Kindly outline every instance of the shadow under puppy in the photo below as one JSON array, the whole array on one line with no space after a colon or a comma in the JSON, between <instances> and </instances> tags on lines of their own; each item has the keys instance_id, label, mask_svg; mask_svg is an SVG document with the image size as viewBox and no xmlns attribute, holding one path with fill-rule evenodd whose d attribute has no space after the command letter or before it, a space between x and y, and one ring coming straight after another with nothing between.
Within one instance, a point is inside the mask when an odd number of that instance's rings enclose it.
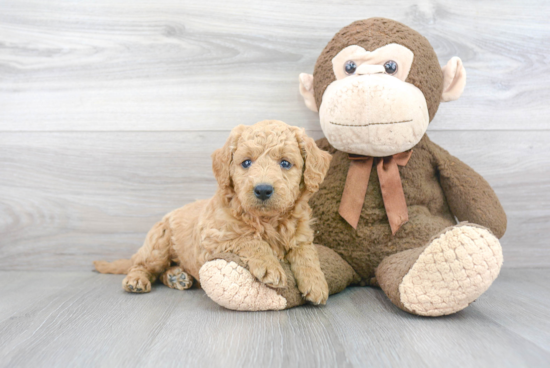
<instances>
[{"instance_id":1,"label":"shadow under puppy","mask_svg":"<svg viewBox=\"0 0 550 368\"><path fill-rule=\"evenodd\" d=\"M280 121L268 120L249 126L240 125L234 128L224 146L213 153L213 171L218 183L218 189L212 198L191 203L169 213L149 231L143 246L129 260L125 259L112 262L97 261L93 263L100 273L128 274L123 281L124 290L137 293L150 292L152 283L158 278L169 287L181 290L191 287L194 279L199 280L199 270L204 263L222 254L231 253L241 258L253 276L263 283L274 288L286 287L287 276L280 260L288 262L299 289L306 299L316 304L325 304L328 297L328 286L320 266L316 247L312 244L314 236L311 227L311 210L307 201L317 191L327 172L331 158L330 154L319 149L311 137L307 137L303 129L290 126Z\"/></svg>"}]
</instances>

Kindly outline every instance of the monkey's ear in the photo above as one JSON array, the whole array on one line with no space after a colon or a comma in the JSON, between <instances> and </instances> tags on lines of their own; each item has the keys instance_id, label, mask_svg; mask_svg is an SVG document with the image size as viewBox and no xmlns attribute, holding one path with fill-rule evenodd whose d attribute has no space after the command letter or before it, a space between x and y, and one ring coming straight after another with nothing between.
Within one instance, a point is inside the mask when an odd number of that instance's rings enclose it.
<instances>
[{"instance_id":1,"label":"monkey's ear","mask_svg":"<svg viewBox=\"0 0 550 368\"><path fill-rule=\"evenodd\" d=\"M214 151L211 156L212 158L212 166L214 175L220 188L224 190L231 189L231 184L230 167L234 153L237 147L237 143L246 126L242 125L237 125L232 131L224 146Z\"/></svg>"},{"instance_id":2,"label":"monkey's ear","mask_svg":"<svg viewBox=\"0 0 550 368\"><path fill-rule=\"evenodd\" d=\"M443 102L453 101L459 98L463 92L466 82L466 72L461 60L459 57L452 57L446 65L442 69L444 79L443 82L443 90L441 98Z\"/></svg>"},{"instance_id":3,"label":"monkey's ear","mask_svg":"<svg viewBox=\"0 0 550 368\"><path fill-rule=\"evenodd\" d=\"M305 105L311 110L318 113L318 108L316 105L314 94L313 85L314 76L310 74L302 73L299 76L300 86L299 88L301 96L304 98Z\"/></svg>"}]
</instances>

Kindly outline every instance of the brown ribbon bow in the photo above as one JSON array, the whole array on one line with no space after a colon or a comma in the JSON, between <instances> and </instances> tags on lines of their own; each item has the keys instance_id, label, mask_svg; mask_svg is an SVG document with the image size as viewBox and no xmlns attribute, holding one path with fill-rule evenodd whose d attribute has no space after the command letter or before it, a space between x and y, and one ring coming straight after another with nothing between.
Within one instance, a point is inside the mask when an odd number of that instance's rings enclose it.
<instances>
[{"instance_id":1,"label":"brown ribbon bow","mask_svg":"<svg viewBox=\"0 0 550 368\"><path fill-rule=\"evenodd\" d=\"M372 166L376 165L378 175L384 204L393 236L399 230L400 226L408 221L408 212L399 171L398 166L406 166L412 154L412 150L390 156L378 158L366 156L354 155L349 154L349 159L351 160L339 209L340 215L355 229L357 228L367 189Z\"/></svg>"}]
</instances>

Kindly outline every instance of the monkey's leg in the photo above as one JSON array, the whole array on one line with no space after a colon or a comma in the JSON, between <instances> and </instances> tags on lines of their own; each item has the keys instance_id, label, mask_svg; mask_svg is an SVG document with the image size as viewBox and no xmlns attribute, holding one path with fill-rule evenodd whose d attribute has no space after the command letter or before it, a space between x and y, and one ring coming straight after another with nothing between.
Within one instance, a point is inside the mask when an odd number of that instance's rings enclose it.
<instances>
[{"instance_id":1,"label":"monkey's leg","mask_svg":"<svg viewBox=\"0 0 550 368\"><path fill-rule=\"evenodd\" d=\"M170 255L171 247L171 231L167 220L163 220L155 225L148 233L144 244L132 258L132 266L129 270L127 275L122 284L124 290L129 292L138 293L145 293L151 291L151 283L155 281L159 275L169 267L171 259Z\"/></svg>"},{"instance_id":2,"label":"monkey's leg","mask_svg":"<svg viewBox=\"0 0 550 368\"><path fill-rule=\"evenodd\" d=\"M381 288L395 305L407 312L424 316L438 316L452 314L465 308L487 290L498 275L502 264L502 251L499 241L488 229L474 224L462 223L445 229L425 246L400 252L387 257L381 263L376 270L376 278Z\"/></svg>"},{"instance_id":3,"label":"monkey's leg","mask_svg":"<svg viewBox=\"0 0 550 368\"><path fill-rule=\"evenodd\" d=\"M287 287L275 289L271 288L260 282L250 274L243 261L236 255L229 253L216 255L211 261L205 263L200 270L200 278L201 286L212 300L223 307L234 310L250 311L269 310L279 310L286 309L301 305L306 302L297 287L296 281L288 263L280 262L287 276ZM359 277L347 262L332 250L323 246L316 245L321 267L329 287L329 294L334 294L343 290L349 285L359 281Z\"/></svg>"}]
</instances>

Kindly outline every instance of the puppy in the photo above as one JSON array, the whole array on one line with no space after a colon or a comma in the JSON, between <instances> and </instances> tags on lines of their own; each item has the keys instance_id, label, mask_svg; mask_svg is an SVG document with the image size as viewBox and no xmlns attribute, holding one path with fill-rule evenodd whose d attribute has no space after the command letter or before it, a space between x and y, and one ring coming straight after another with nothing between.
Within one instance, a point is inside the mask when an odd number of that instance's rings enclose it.
<instances>
[{"instance_id":1,"label":"puppy","mask_svg":"<svg viewBox=\"0 0 550 368\"><path fill-rule=\"evenodd\" d=\"M150 292L152 282L159 278L167 286L181 290L191 287L194 279L198 280L200 267L217 254L229 252L238 255L247 265L252 275L265 284L274 288L286 287L286 275L278 260L288 262L297 282L297 286L306 299L316 304L325 304L328 297L328 285L321 270L316 249L312 243L311 214L308 200L318 189L328 170L331 158L330 154L319 149L311 138L306 136L304 130L290 126L280 121L269 120L260 122L252 126L239 125L233 130L224 146L212 153L213 171L218 183L218 189L211 199L194 202L168 214L150 230L142 247L128 260L120 260L110 263L102 261L93 262L100 273L111 273L128 274L122 283L125 291L137 293Z\"/></svg>"}]
</instances>

